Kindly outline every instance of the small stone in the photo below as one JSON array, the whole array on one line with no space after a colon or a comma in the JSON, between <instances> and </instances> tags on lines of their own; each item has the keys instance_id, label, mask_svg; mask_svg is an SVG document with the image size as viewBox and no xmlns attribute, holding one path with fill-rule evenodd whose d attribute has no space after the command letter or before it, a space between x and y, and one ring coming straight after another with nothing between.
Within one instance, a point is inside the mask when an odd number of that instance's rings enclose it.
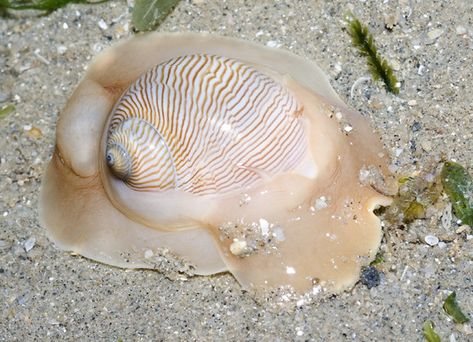
<instances>
[{"instance_id":1,"label":"small stone","mask_svg":"<svg viewBox=\"0 0 473 342\"><path fill-rule=\"evenodd\" d=\"M234 255L238 256L242 256L243 254L247 253L247 242L243 240L234 239L233 243L230 246L230 252Z\"/></svg>"},{"instance_id":2,"label":"small stone","mask_svg":"<svg viewBox=\"0 0 473 342\"><path fill-rule=\"evenodd\" d=\"M144 254L145 259L147 259L151 258L154 254L152 250L149 249L145 251Z\"/></svg>"},{"instance_id":3,"label":"small stone","mask_svg":"<svg viewBox=\"0 0 473 342\"><path fill-rule=\"evenodd\" d=\"M62 55L67 51L67 47L63 45L59 45L58 47L57 45L57 52L61 55Z\"/></svg>"},{"instance_id":4,"label":"small stone","mask_svg":"<svg viewBox=\"0 0 473 342\"><path fill-rule=\"evenodd\" d=\"M425 139L423 139L420 143L421 147L427 152L430 152L432 149L432 144L429 140Z\"/></svg>"},{"instance_id":5,"label":"small stone","mask_svg":"<svg viewBox=\"0 0 473 342\"><path fill-rule=\"evenodd\" d=\"M276 41L271 40L266 43L266 44L268 47L275 48L279 47L281 45Z\"/></svg>"},{"instance_id":6,"label":"small stone","mask_svg":"<svg viewBox=\"0 0 473 342\"><path fill-rule=\"evenodd\" d=\"M439 238L433 235L426 235L424 238L424 240L428 245L433 246L437 245L439 242Z\"/></svg>"},{"instance_id":7,"label":"small stone","mask_svg":"<svg viewBox=\"0 0 473 342\"><path fill-rule=\"evenodd\" d=\"M269 222L263 218L260 218L259 221L259 225L261 230L261 234L264 236L267 236L269 233Z\"/></svg>"},{"instance_id":8,"label":"small stone","mask_svg":"<svg viewBox=\"0 0 473 342\"><path fill-rule=\"evenodd\" d=\"M457 234L461 234L465 232L468 232L470 229L471 228L467 225L463 225L459 227L455 232Z\"/></svg>"},{"instance_id":9,"label":"small stone","mask_svg":"<svg viewBox=\"0 0 473 342\"><path fill-rule=\"evenodd\" d=\"M417 104L416 100L409 100L407 104L410 106L416 106Z\"/></svg>"},{"instance_id":10,"label":"small stone","mask_svg":"<svg viewBox=\"0 0 473 342\"><path fill-rule=\"evenodd\" d=\"M412 125L412 132L417 132L421 130L422 126L420 123L421 122L415 121L414 122Z\"/></svg>"},{"instance_id":11,"label":"small stone","mask_svg":"<svg viewBox=\"0 0 473 342\"><path fill-rule=\"evenodd\" d=\"M462 330L464 334L469 335L473 334L473 330L470 324L464 324L462 325L461 326L461 330Z\"/></svg>"},{"instance_id":12,"label":"small stone","mask_svg":"<svg viewBox=\"0 0 473 342\"><path fill-rule=\"evenodd\" d=\"M435 180L435 175L431 173L429 173L424 176L424 180L430 183L434 182Z\"/></svg>"},{"instance_id":13,"label":"small stone","mask_svg":"<svg viewBox=\"0 0 473 342\"><path fill-rule=\"evenodd\" d=\"M102 19L100 19L100 21L98 23L99 28L103 30L105 30L109 27L108 26L104 20Z\"/></svg>"},{"instance_id":14,"label":"small stone","mask_svg":"<svg viewBox=\"0 0 473 342\"><path fill-rule=\"evenodd\" d=\"M328 207L327 198L325 196L321 196L315 200L314 207L316 210L320 210L325 208Z\"/></svg>"},{"instance_id":15,"label":"small stone","mask_svg":"<svg viewBox=\"0 0 473 342\"><path fill-rule=\"evenodd\" d=\"M273 229L273 235L276 239L276 240L280 242L280 241L284 241L285 239L284 231L280 227L276 227L278 228Z\"/></svg>"},{"instance_id":16,"label":"small stone","mask_svg":"<svg viewBox=\"0 0 473 342\"><path fill-rule=\"evenodd\" d=\"M389 30L391 30L398 24L399 20L399 13L395 13L393 14L385 15L384 19L385 27Z\"/></svg>"},{"instance_id":17,"label":"small stone","mask_svg":"<svg viewBox=\"0 0 473 342\"><path fill-rule=\"evenodd\" d=\"M286 273L291 275L296 273L296 271L294 267L288 266L286 268Z\"/></svg>"},{"instance_id":18,"label":"small stone","mask_svg":"<svg viewBox=\"0 0 473 342\"><path fill-rule=\"evenodd\" d=\"M26 132L26 135L31 138L38 139L42 137L42 132L39 128L35 127L32 127L31 129Z\"/></svg>"},{"instance_id":19,"label":"small stone","mask_svg":"<svg viewBox=\"0 0 473 342\"><path fill-rule=\"evenodd\" d=\"M423 65L421 65L418 67L417 74L421 76L423 75L425 70L425 66Z\"/></svg>"},{"instance_id":20,"label":"small stone","mask_svg":"<svg viewBox=\"0 0 473 342\"><path fill-rule=\"evenodd\" d=\"M380 276L379 271L374 267L372 266L362 267L361 273L360 282L366 286L370 289L379 285L380 283Z\"/></svg>"},{"instance_id":21,"label":"small stone","mask_svg":"<svg viewBox=\"0 0 473 342\"><path fill-rule=\"evenodd\" d=\"M30 238L26 240L23 244L25 251L28 252L34 247L36 242L36 238L34 237L30 237Z\"/></svg>"},{"instance_id":22,"label":"small stone","mask_svg":"<svg viewBox=\"0 0 473 342\"><path fill-rule=\"evenodd\" d=\"M11 243L8 241L4 240L0 240L0 252L8 250L11 246Z\"/></svg>"},{"instance_id":23,"label":"small stone","mask_svg":"<svg viewBox=\"0 0 473 342\"><path fill-rule=\"evenodd\" d=\"M7 101L11 98L11 94L8 92L6 92L0 91L0 104L1 102L5 102Z\"/></svg>"},{"instance_id":24,"label":"small stone","mask_svg":"<svg viewBox=\"0 0 473 342\"><path fill-rule=\"evenodd\" d=\"M391 62L391 66L394 71L399 71L401 68L401 64L396 60L392 60Z\"/></svg>"},{"instance_id":25,"label":"small stone","mask_svg":"<svg viewBox=\"0 0 473 342\"><path fill-rule=\"evenodd\" d=\"M456 29L456 34L459 35L463 35L467 33L467 31L465 27L460 25L461 26L457 26Z\"/></svg>"},{"instance_id":26,"label":"small stone","mask_svg":"<svg viewBox=\"0 0 473 342\"><path fill-rule=\"evenodd\" d=\"M399 166L394 164L390 164L388 167L389 171L394 174L399 170Z\"/></svg>"},{"instance_id":27,"label":"small stone","mask_svg":"<svg viewBox=\"0 0 473 342\"><path fill-rule=\"evenodd\" d=\"M429 44L431 44L435 42L435 40L439 38L443 33L444 31L440 29L433 29L427 33L427 36L428 40L424 43Z\"/></svg>"}]
</instances>

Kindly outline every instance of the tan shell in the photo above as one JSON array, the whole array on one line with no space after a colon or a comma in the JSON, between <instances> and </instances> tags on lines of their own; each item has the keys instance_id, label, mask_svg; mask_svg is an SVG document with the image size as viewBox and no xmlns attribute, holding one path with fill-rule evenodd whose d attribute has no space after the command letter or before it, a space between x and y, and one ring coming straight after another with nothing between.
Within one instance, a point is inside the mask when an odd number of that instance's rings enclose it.
<instances>
[{"instance_id":1,"label":"tan shell","mask_svg":"<svg viewBox=\"0 0 473 342\"><path fill-rule=\"evenodd\" d=\"M96 59L68 102L58 121L56 149L43 181L40 204L40 217L51 238L60 248L74 251L92 259L125 268L153 268L155 264L149 258L150 252L168 251L192 264L197 274L211 274L229 270L245 288L272 288L290 285L301 294L321 282L328 291L335 292L351 286L357 281L360 269L374 257L381 239L380 221L372 212L377 206L390 204L390 199L370 186L370 179L388 177L387 159L377 136L362 117L347 107L333 91L325 76L317 66L289 53L234 39L196 34L151 34L131 39L108 50ZM206 65L204 69L186 67L190 63ZM262 103L257 97L258 89L264 94ZM242 120L250 120L255 127L242 124ZM239 87L252 90L245 92L233 91ZM195 78L188 78L186 73L195 72Z\"/></svg>"}]
</instances>

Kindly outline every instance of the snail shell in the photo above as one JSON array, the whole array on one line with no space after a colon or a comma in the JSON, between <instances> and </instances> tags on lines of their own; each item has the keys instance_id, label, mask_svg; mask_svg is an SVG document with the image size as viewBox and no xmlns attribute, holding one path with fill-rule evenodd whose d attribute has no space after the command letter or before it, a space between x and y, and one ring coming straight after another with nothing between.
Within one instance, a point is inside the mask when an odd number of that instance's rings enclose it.
<instances>
[{"instance_id":1,"label":"snail shell","mask_svg":"<svg viewBox=\"0 0 473 342\"><path fill-rule=\"evenodd\" d=\"M138 191L160 191L175 189L199 195L224 193L250 186L261 178L261 172L271 175L292 170L299 164L307 146L303 125L298 119L302 109L298 105L296 100L283 86L257 70L238 61L219 56L199 55L176 57L158 65L140 77L121 98L113 112L109 126L106 155L113 174L124 181L128 186Z\"/></svg>"},{"instance_id":2,"label":"snail shell","mask_svg":"<svg viewBox=\"0 0 473 342\"><path fill-rule=\"evenodd\" d=\"M289 53L233 39L194 34L151 34L129 40L108 50L96 59L61 113L57 126L56 149L43 181L40 202L40 218L50 237L59 247L105 263L128 268L152 268L156 266L149 256L164 250L193 265L197 274L212 274L229 270L245 288L271 288L287 285L302 293L319 281L332 293L351 286L356 282L361 267L374 257L381 238L380 221L372 212L377 206L390 204L390 199L373 188L370 179L388 179L387 160L377 137L364 119L345 105L335 93L318 67ZM384 191L392 190L393 186L385 182Z\"/></svg>"}]
</instances>

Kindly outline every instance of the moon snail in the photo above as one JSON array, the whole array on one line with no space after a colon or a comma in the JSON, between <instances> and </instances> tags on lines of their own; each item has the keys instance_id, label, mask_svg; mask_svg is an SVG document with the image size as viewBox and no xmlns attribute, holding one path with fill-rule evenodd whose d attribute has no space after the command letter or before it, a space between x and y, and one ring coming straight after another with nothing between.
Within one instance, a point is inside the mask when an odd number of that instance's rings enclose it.
<instances>
[{"instance_id":1,"label":"moon snail","mask_svg":"<svg viewBox=\"0 0 473 342\"><path fill-rule=\"evenodd\" d=\"M57 125L55 151L43 179L40 197L40 219L50 238L59 247L101 262L125 268L156 268L153 256L165 252L193 268L194 274L207 275L230 271L244 288L264 290L289 287L302 294L321 283L327 292L335 293L352 287L358 279L361 267L374 258L381 240L381 225L373 210L390 204L395 183L387 167L389 161L377 135L371 129L367 120L344 104L331 87L325 75L315 64L282 50L274 49L239 40L207 34L151 34L130 39L107 50L96 58L61 113Z\"/></svg>"}]
</instances>

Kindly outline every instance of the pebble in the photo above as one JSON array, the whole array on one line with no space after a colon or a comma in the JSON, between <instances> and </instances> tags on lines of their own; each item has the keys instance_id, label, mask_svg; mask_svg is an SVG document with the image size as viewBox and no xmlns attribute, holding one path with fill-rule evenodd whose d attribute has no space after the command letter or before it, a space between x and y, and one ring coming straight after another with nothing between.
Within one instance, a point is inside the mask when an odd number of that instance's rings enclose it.
<instances>
[{"instance_id":1,"label":"pebble","mask_svg":"<svg viewBox=\"0 0 473 342\"><path fill-rule=\"evenodd\" d=\"M460 25L461 26L457 26L456 29L456 34L459 35L463 35L467 33L467 31L465 27Z\"/></svg>"},{"instance_id":2,"label":"pebble","mask_svg":"<svg viewBox=\"0 0 473 342\"><path fill-rule=\"evenodd\" d=\"M98 27L99 25L100 29L105 30L109 27L108 26L104 20L102 19L98 22Z\"/></svg>"},{"instance_id":3,"label":"pebble","mask_svg":"<svg viewBox=\"0 0 473 342\"><path fill-rule=\"evenodd\" d=\"M0 91L0 102L5 102L9 100L11 96L11 94L7 92L4 92Z\"/></svg>"},{"instance_id":4,"label":"pebble","mask_svg":"<svg viewBox=\"0 0 473 342\"><path fill-rule=\"evenodd\" d=\"M462 330L464 334L469 335L473 334L473 330L470 324L463 324L461 330Z\"/></svg>"},{"instance_id":5,"label":"pebble","mask_svg":"<svg viewBox=\"0 0 473 342\"><path fill-rule=\"evenodd\" d=\"M328 207L327 198L325 196L321 196L315 200L314 206L316 210L320 210L325 208Z\"/></svg>"},{"instance_id":6,"label":"pebble","mask_svg":"<svg viewBox=\"0 0 473 342\"><path fill-rule=\"evenodd\" d=\"M271 40L266 43L266 44L268 47L275 48L279 47L281 45L276 41Z\"/></svg>"},{"instance_id":7,"label":"pebble","mask_svg":"<svg viewBox=\"0 0 473 342\"><path fill-rule=\"evenodd\" d=\"M67 51L67 47L64 45L61 45L57 46L57 52L61 55L62 55Z\"/></svg>"},{"instance_id":8,"label":"pebble","mask_svg":"<svg viewBox=\"0 0 473 342\"><path fill-rule=\"evenodd\" d=\"M27 130L26 135L31 138L38 139L42 137L42 133L41 129L40 129L36 127L33 127L29 130Z\"/></svg>"},{"instance_id":9,"label":"pebble","mask_svg":"<svg viewBox=\"0 0 473 342\"><path fill-rule=\"evenodd\" d=\"M144 254L145 259L147 259L151 258L154 254L152 250L149 249L145 251Z\"/></svg>"},{"instance_id":10,"label":"pebble","mask_svg":"<svg viewBox=\"0 0 473 342\"><path fill-rule=\"evenodd\" d=\"M424 240L428 245L433 246L437 245L439 242L439 238L433 235L426 235L424 238Z\"/></svg>"},{"instance_id":11,"label":"pebble","mask_svg":"<svg viewBox=\"0 0 473 342\"><path fill-rule=\"evenodd\" d=\"M243 240L234 239L233 243L230 246L230 251L233 255L240 256L247 252L247 242Z\"/></svg>"},{"instance_id":12,"label":"pebble","mask_svg":"<svg viewBox=\"0 0 473 342\"><path fill-rule=\"evenodd\" d=\"M425 70L425 66L423 65L421 65L418 67L417 74L421 76L423 75Z\"/></svg>"},{"instance_id":13,"label":"pebble","mask_svg":"<svg viewBox=\"0 0 473 342\"><path fill-rule=\"evenodd\" d=\"M431 141L427 139L423 139L420 143L421 147L427 152L431 151L432 147L432 145Z\"/></svg>"},{"instance_id":14,"label":"pebble","mask_svg":"<svg viewBox=\"0 0 473 342\"><path fill-rule=\"evenodd\" d=\"M28 252L35 246L36 242L36 238L34 237L30 237L30 238L26 240L23 244L25 251Z\"/></svg>"},{"instance_id":15,"label":"pebble","mask_svg":"<svg viewBox=\"0 0 473 342\"><path fill-rule=\"evenodd\" d=\"M0 240L0 251L5 251L9 249L11 247L11 243L7 242L9 241L4 240Z\"/></svg>"},{"instance_id":16,"label":"pebble","mask_svg":"<svg viewBox=\"0 0 473 342\"><path fill-rule=\"evenodd\" d=\"M268 221L263 218L260 218L259 221L259 225L261 230L261 234L264 236L267 236L269 233L269 226L270 226Z\"/></svg>"},{"instance_id":17,"label":"pebble","mask_svg":"<svg viewBox=\"0 0 473 342\"><path fill-rule=\"evenodd\" d=\"M370 289L379 285L380 283L380 276L379 271L374 267L372 266L362 267L361 275L360 279L361 283L365 285Z\"/></svg>"},{"instance_id":18,"label":"pebble","mask_svg":"<svg viewBox=\"0 0 473 342\"><path fill-rule=\"evenodd\" d=\"M412 126L412 131L415 132L419 131L422 127L421 123L417 122L418 121L415 121Z\"/></svg>"},{"instance_id":19,"label":"pebble","mask_svg":"<svg viewBox=\"0 0 473 342\"><path fill-rule=\"evenodd\" d=\"M285 240L285 235L283 229L279 227L273 229L273 235L276 239L276 240L280 242Z\"/></svg>"},{"instance_id":20,"label":"pebble","mask_svg":"<svg viewBox=\"0 0 473 342\"><path fill-rule=\"evenodd\" d=\"M457 234L461 234L470 230L470 227L467 225L463 225L459 227L455 232Z\"/></svg>"},{"instance_id":21,"label":"pebble","mask_svg":"<svg viewBox=\"0 0 473 342\"><path fill-rule=\"evenodd\" d=\"M391 30L398 24L399 20L399 13L395 13L393 14L385 15L384 20L385 26L387 29Z\"/></svg>"},{"instance_id":22,"label":"pebble","mask_svg":"<svg viewBox=\"0 0 473 342\"><path fill-rule=\"evenodd\" d=\"M416 106L417 104L416 100L409 100L407 104L410 106Z\"/></svg>"},{"instance_id":23,"label":"pebble","mask_svg":"<svg viewBox=\"0 0 473 342\"><path fill-rule=\"evenodd\" d=\"M444 31L440 29L433 29L427 33L427 36L428 40L424 43L428 45L430 44L433 44L435 41L437 39L442 35Z\"/></svg>"}]
</instances>

